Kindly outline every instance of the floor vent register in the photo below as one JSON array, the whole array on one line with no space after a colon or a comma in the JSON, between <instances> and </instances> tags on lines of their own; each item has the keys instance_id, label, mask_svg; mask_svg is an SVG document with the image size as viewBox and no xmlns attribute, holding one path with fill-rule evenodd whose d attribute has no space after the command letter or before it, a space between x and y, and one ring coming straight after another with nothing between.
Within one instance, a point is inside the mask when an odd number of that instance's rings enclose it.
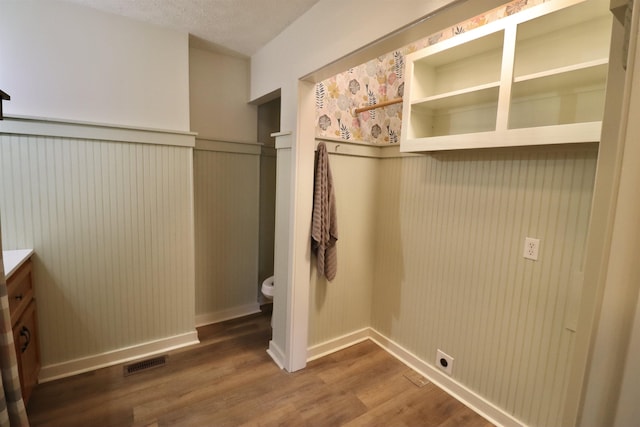
<instances>
[{"instance_id":1,"label":"floor vent register","mask_svg":"<svg viewBox=\"0 0 640 427\"><path fill-rule=\"evenodd\" d=\"M140 361L130 364L123 366L123 375L126 376L152 369L164 366L167 362L167 355L162 355L164 356L160 356Z\"/></svg>"}]
</instances>

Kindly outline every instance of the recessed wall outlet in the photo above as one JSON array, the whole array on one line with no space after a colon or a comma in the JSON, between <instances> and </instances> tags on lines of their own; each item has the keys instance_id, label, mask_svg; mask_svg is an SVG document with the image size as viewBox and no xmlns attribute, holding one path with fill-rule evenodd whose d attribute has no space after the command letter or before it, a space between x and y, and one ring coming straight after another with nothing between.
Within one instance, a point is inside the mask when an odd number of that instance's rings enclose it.
<instances>
[{"instance_id":1,"label":"recessed wall outlet","mask_svg":"<svg viewBox=\"0 0 640 427\"><path fill-rule=\"evenodd\" d=\"M540 243L540 240L535 238L525 237L524 253L523 254L524 258L532 260L538 260L538 256Z\"/></svg>"},{"instance_id":2,"label":"recessed wall outlet","mask_svg":"<svg viewBox=\"0 0 640 427\"><path fill-rule=\"evenodd\" d=\"M454 358L448 355L441 350L437 348L436 359L436 365L444 372L449 375L452 375L452 371Z\"/></svg>"}]
</instances>

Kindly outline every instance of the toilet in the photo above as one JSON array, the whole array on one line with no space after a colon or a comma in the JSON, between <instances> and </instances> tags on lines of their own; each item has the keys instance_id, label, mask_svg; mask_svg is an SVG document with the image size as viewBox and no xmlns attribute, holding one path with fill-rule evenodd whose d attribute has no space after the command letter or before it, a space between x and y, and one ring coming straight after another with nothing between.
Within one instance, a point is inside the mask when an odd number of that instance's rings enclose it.
<instances>
[{"instance_id":1,"label":"toilet","mask_svg":"<svg viewBox=\"0 0 640 427\"><path fill-rule=\"evenodd\" d=\"M263 281L261 288L262 293L267 299L272 300L274 295L274 276L272 275Z\"/></svg>"},{"instance_id":2,"label":"toilet","mask_svg":"<svg viewBox=\"0 0 640 427\"><path fill-rule=\"evenodd\" d=\"M274 276L272 275L263 281L261 288L261 291L264 297L269 301L273 300L274 294ZM270 323L273 328L273 317L271 317L271 319Z\"/></svg>"}]
</instances>

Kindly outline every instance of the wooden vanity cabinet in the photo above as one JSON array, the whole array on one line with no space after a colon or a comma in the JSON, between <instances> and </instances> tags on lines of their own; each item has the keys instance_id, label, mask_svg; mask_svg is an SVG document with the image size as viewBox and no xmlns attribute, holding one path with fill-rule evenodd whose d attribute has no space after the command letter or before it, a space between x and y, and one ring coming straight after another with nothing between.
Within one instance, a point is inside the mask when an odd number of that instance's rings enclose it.
<instances>
[{"instance_id":1,"label":"wooden vanity cabinet","mask_svg":"<svg viewBox=\"0 0 640 427\"><path fill-rule=\"evenodd\" d=\"M40 369L40 359L37 326L37 313L32 282L32 264L30 259L24 262L7 280L7 286L13 334L23 398L26 405L37 382Z\"/></svg>"}]
</instances>

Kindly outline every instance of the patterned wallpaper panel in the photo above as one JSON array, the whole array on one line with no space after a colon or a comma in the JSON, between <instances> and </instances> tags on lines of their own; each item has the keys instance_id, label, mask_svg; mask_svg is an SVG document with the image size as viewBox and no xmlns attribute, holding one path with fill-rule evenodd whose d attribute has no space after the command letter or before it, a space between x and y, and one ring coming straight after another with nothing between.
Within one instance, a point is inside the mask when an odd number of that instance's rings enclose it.
<instances>
[{"instance_id":1,"label":"patterned wallpaper panel","mask_svg":"<svg viewBox=\"0 0 640 427\"><path fill-rule=\"evenodd\" d=\"M431 35L327 79L316 85L316 136L326 137L380 144L394 144L400 141L402 117L402 103L371 110L355 115L353 109L403 97L404 86L404 58L407 54L434 44L531 7L551 0L515 0L490 11Z\"/></svg>"}]
</instances>

